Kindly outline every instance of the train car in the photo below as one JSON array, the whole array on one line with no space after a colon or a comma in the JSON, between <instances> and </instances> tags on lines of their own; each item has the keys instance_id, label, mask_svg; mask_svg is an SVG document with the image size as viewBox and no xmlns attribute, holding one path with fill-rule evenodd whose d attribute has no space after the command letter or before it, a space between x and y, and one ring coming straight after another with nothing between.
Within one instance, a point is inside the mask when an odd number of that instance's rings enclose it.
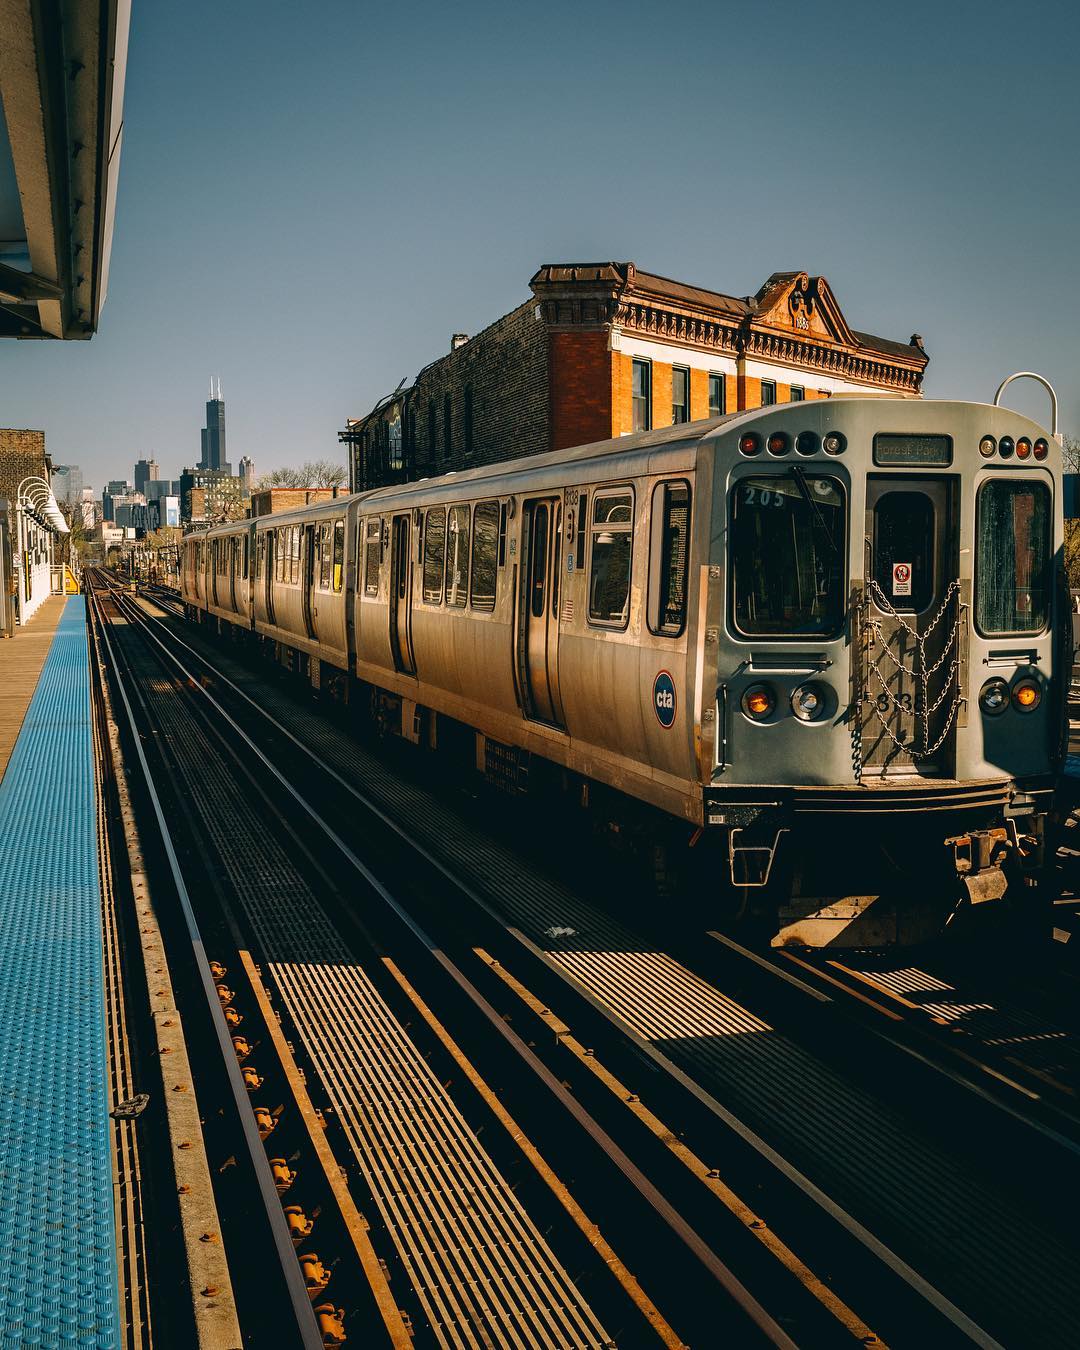
<instances>
[{"instance_id":1,"label":"train car","mask_svg":"<svg viewBox=\"0 0 1080 1350\"><path fill-rule=\"evenodd\" d=\"M669 858L697 861L695 887L765 921L776 944L875 945L930 936L961 911L1005 900L1014 911L1034 902L1044 858L1044 829L1065 747L1064 697L1071 649L1069 598L1062 579L1061 451L1038 425L1002 407L907 399L840 397L745 412L390 488L259 523L258 533L277 531L287 562L255 587L254 630L350 672L349 689L397 731L436 746L472 738L478 767L519 785L541 765L599 813L641 803ZM314 604L320 527L335 514L343 520L341 592L326 639L306 618ZM192 568L192 601L207 608L212 579Z\"/></svg>"},{"instance_id":2,"label":"train car","mask_svg":"<svg viewBox=\"0 0 1080 1350\"><path fill-rule=\"evenodd\" d=\"M324 667L348 671L350 663L348 594L350 589L349 567L353 560L346 547L348 537L355 534L357 499L341 497L328 502L255 519L253 536L252 623L257 633L287 650L301 654L317 688Z\"/></svg>"}]
</instances>

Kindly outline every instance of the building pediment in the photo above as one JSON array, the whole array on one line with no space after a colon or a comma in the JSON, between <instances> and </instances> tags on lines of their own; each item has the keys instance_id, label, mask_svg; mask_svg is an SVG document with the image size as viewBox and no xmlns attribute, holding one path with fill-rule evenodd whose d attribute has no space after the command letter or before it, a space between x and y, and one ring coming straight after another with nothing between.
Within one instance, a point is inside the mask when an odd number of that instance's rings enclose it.
<instances>
[{"instance_id":1,"label":"building pediment","mask_svg":"<svg viewBox=\"0 0 1080 1350\"><path fill-rule=\"evenodd\" d=\"M770 328L820 342L829 342L855 348L861 345L849 327L825 277L811 277L807 272L773 273L753 299L751 325L755 328Z\"/></svg>"}]
</instances>

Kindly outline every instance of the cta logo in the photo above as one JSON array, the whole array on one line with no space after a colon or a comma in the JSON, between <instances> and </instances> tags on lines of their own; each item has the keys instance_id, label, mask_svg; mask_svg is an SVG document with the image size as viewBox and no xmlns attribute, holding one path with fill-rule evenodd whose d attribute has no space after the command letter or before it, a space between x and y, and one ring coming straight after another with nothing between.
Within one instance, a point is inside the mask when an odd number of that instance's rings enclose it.
<instances>
[{"instance_id":1,"label":"cta logo","mask_svg":"<svg viewBox=\"0 0 1080 1350\"><path fill-rule=\"evenodd\" d=\"M676 689L672 676L665 670L661 670L655 677L653 688L653 706L657 719L662 727L669 729L675 721L677 710L677 696Z\"/></svg>"}]
</instances>

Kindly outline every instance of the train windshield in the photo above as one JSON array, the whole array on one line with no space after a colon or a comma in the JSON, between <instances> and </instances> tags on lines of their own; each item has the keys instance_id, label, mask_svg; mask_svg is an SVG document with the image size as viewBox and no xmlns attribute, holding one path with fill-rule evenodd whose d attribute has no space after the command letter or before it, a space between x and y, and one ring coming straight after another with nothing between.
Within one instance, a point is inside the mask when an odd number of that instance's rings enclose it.
<instances>
[{"instance_id":1,"label":"train windshield","mask_svg":"<svg viewBox=\"0 0 1080 1350\"><path fill-rule=\"evenodd\" d=\"M745 635L796 636L833 636L841 630L844 611L844 563L846 543L846 505L840 481L797 468L788 473L768 474L740 479L731 493L731 546L733 613L736 629Z\"/></svg>"},{"instance_id":2,"label":"train windshield","mask_svg":"<svg viewBox=\"0 0 1080 1350\"><path fill-rule=\"evenodd\" d=\"M1050 490L1043 482L995 479L986 482L979 492L977 513L976 604L976 626L985 636L1039 632L1047 626L1049 607L1051 534Z\"/></svg>"}]
</instances>

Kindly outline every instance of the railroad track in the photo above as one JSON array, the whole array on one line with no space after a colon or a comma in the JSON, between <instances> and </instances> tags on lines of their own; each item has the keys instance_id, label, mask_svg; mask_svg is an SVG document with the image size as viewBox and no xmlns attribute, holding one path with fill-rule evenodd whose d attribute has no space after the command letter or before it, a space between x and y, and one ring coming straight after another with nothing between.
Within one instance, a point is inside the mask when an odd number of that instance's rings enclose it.
<instances>
[{"instance_id":1,"label":"railroad track","mask_svg":"<svg viewBox=\"0 0 1080 1350\"><path fill-rule=\"evenodd\" d=\"M716 1156L715 1131L720 1120L732 1138L722 1146L777 1208L769 1222L811 1241L807 1250L830 1252L829 1264L842 1267L832 1286L862 1288L843 1307L856 1304L881 1333L884 1325L871 1314L888 1307L889 1338L901 1342L916 1325L935 1325L935 1343L968 1339L985 1345L1012 1336L1019 1305L1028 1331L1034 1302L1017 1305L1015 1288L1051 1286L1034 1316L1051 1338L1065 1327L1076 1291L1069 1236L1039 1226L1007 1187L978 1176L963 1158L943 1158L930 1139L908 1137L886 1109L837 1080L836 1073L680 963L570 893L516 880L513 856L502 858L483 887L469 873L466 856L480 853L479 840L459 840L456 850L433 846L425 830L431 807L384 772L376 801L371 788L378 774L365 759L365 791L359 790L337 731L286 707L285 720L304 723L300 738L218 669L228 658L196 650L185 637L184 657L249 730L274 743L268 753L305 784L314 779L348 800L349 811L370 811L398 850L431 871L442 891L444 917L447 886L476 913L486 915L502 948L500 965L532 971L518 985L542 989L549 1011L559 1002L562 1027L579 1022L589 1043L616 1030L611 1057L641 1080L643 1055L648 1062L650 1089L684 1115L678 1133L712 1140L691 1157ZM865 1212L866 1192L877 1177L885 1194L883 1228L921 1251L922 1262L908 1261L872 1231L881 1216ZM839 1165L853 1125L857 1166ZM801 1121L789 1109L793 1089L804 1096ZM325 836L337 830L304 798ZM157 623L159 639L175 643L166 624ZM933 1267L944 1258L951 1266L938 1276ZM288 700L270 690L279 712ZM666 1086L656 1089L655 1069L660 1068ZM554 1058L565 1058L565 1034Z\"/></svg>"},{"instance_id":2,"label":"railroad track","mask_svg":"<svg viewBox=\"0 0 1080 1350\"><path fill-rule=\"evenodd\" d=\"M252 831L250 790L258 785L238 764L231 783L220 775L201 842L228 871L233 913L234 946L250 984L259 974L244 947L249 929L268 980L254 1002L269 1004L272 991L312 1065L374 1205L378 1208L421 1315L416 1320L438 1345L607 1346L612 1338L551 1249L406 1030L356 954L355 935L346 935L291 866L287 848L259 857L234 847L224 836ZM511 1031L458 967L454 966L348 848L338 845L342 858L401 920L428 957L433 957L471 1007L600 1150L620 1181L634 1192L632 1209L651 1211L649 1224L685 1245L699 1267L698 1314L686 1311L687 1271L680 1270L679 1310L692 1327L732 1320L740 1342L794 1345L787 1332L661 1194L625 1152ZM535 1156L530 1159L601 1259L593 1286L616 1274L620 1290L603 1295L610 1309L628 1301L641 1326L624 1325L619 1344L683 1342L512 1118L501 1121ZM174 699L175 690L201 691L201 673L178 666L167 683L144 668L140 680L163 707L142 727L163 742L185 740L188 760L170 760L188 793L198 796L213 773L213 734L199 734L185 705L200 698ZM476 1090L499 1104L408 980L394 966L392 976ZM106 602L129 629L151 636L130 596L110 592ZM236 991L224 985L228 970L210 967L215 997L234 1008ZM290 1112L263 1112L258 1129L268 1139ZM283 839L297 830L280 809L274 826ZM275 1176L294 1171L288 1158L267 1159ZM256 866L274 878L268 892L252 874ZM295 837L305 867L317 862ZM281 776L262 758L258 772ZM253 742L245 743L244 754L261 758ZM263 791L258 807L265 812L273 802ZM246 739L232 724L233 741Z\"/></svg>"}]
</instances>

